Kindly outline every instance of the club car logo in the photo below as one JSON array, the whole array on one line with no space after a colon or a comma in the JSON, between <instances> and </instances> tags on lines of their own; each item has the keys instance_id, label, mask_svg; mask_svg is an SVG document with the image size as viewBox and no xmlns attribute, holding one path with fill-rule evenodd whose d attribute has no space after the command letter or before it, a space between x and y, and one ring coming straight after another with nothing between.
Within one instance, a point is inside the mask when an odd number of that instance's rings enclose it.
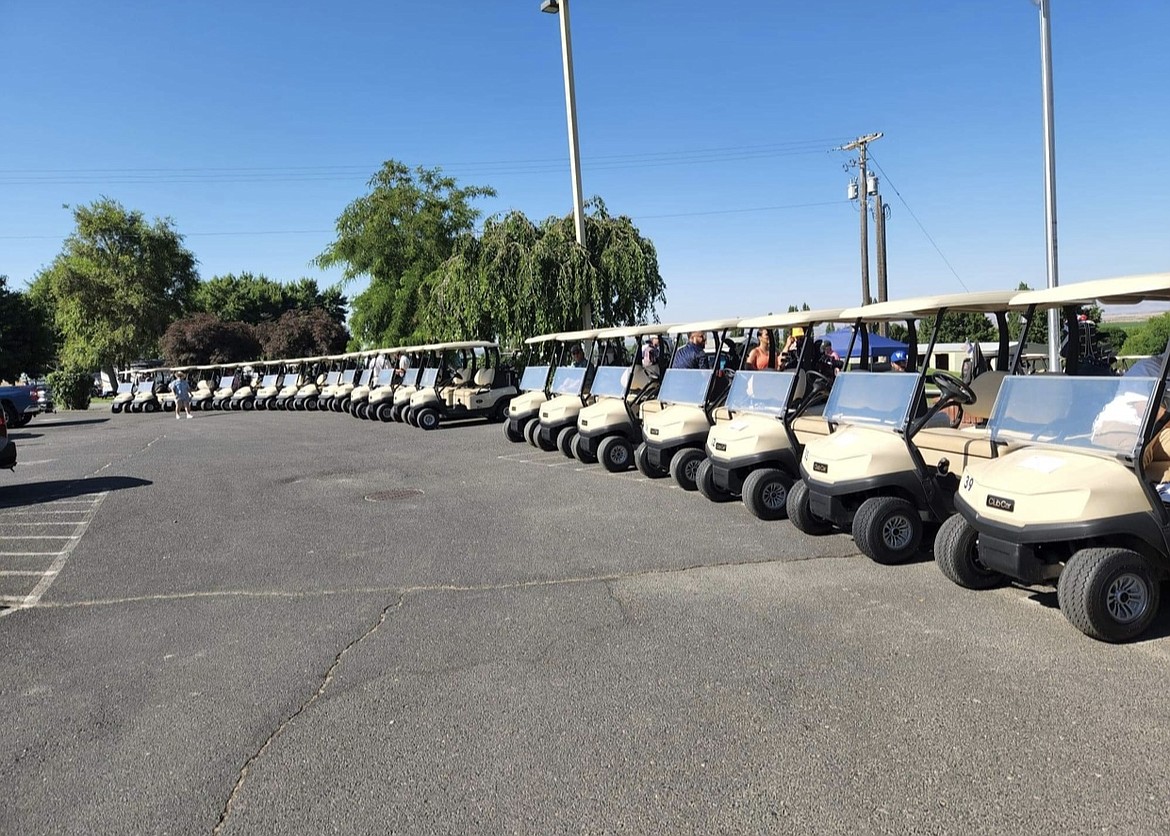
<instances>
[{"instance_id":1,"label":"club car logo","mask_svg":"<svg viewBox=\"0 0 1170 836\"><path fill-rule=\"evenodd\" d=\"M986 505L991 508L1004 511L1009 513L1014 512L1015 500L996 496L989 494L986 499Z\"/></svg>"},{"instance_id":2,"label":"club car logo","mask_svg":"<svg viewBox=\"0 0 1170 836\"><path fill-rule=\"evenodd\" d=\"M828 468L827 464L819 462L813 462L813 468L814 472L823 473L827 473Z\"/></svg>"},{"instance_id":3,"label":"club car logo","mask_svg":"<svg viewBox=\"0 0 1170 836\"><path fill-rule=\"evenodd\" d=\"M655 436L659 435L659 429L655 428L651 428L650 430L650 434Z\"/></svg>"},{"instance_id":4,"label":"club car logo","mask_svg":"<svg viewBox=\"0 0 1170 836\"><path fill-rule=\"evenodd\" d=\"M716 451L726 451L727 447L726 443L722 442L716 442L715 447Z\"/></svg>"}]
</instances>

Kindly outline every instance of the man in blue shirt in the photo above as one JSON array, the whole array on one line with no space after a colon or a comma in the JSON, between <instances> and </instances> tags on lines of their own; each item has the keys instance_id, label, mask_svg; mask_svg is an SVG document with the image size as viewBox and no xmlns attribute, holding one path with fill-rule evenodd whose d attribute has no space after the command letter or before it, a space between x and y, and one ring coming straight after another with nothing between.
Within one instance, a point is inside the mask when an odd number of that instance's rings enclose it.
<instances>
[{"instance_id":1,"label":"man in blue shirt","mask_svg":"<svg viewBox=\"0 0 1170 836\"><path fill-rule=\"evenodd\" d=\"M688 342L675 353L671 368L696 369L710 369L710 360L707 356L705 350L706 336L704 332L692 332L689 336Z\"/></svg>"}]
</instances>

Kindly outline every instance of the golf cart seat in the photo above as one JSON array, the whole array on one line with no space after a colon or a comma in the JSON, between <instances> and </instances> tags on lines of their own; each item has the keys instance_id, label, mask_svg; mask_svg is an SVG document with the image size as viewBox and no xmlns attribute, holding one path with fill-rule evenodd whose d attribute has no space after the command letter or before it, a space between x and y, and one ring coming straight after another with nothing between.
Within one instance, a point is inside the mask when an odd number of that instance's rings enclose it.
<instances>
[{"instance_id":1,"label":"golf cart seat","mask_svg":"<svg viewBox=\"0 0 1170 836\"><path fill-rule=\"evenodd\" d=\"M928 427L921 430L914 436L914 442L928 464L936 464L940 458L960 457L957 463L953 462L952 466L957 469L967 465L968 459L989 459L994 457L993 444L986 429L972 426L962 428L940 427ZM964 416L983 422L989 418L1000 388L1007 373L999 371L987 371L975 378L970 385L976 396L974 402L963 407Z\"/></svg>"},{"instance_id":2,"label":"golf cart seat","mask_svg":"<svg viewBox=\"0 0 1170 836\"><path fill-rule=\"evenodd\" d=\"M622 384L625 385L628 381L630 394L634 395L642 390L647 384L651 382L651 377L648 371L640 364L639 364L623 373L622 378Z\"/></svg>"},{"instance_id":3,"label":"golf cart seat","mask_svg":"<svg viewBox=\"0 0 1170 836\"><path fill-rule=\"evenodd\" d=\"M1161 483L1170 482L1170 424L1161 430L1147 445L1143 454L1143 467L1146 480L1155 483Z\"/></svg>"},{"instance_id":4,"label":"golf cart seat","mask_svg":"<svg viewBox=\"0 0 1170 836\"><path fill-rule=\"evenodd\" d=\"M475 373L474 380L474 385L479 388L489 388L494 381L495 373L495 369L481 369Z\"/></svg>"},{"instance_id":5,"label":"golf cart seat","mask_svg":"<svg viewBox=\"0 0 1170 836\"><path fill-rule=\"evenodd\" d=\"M197 385L196 388L197 391L205 391L209 392L212 391L209 381L205 380L200 380Z\"/></svg>"}]
</instances>

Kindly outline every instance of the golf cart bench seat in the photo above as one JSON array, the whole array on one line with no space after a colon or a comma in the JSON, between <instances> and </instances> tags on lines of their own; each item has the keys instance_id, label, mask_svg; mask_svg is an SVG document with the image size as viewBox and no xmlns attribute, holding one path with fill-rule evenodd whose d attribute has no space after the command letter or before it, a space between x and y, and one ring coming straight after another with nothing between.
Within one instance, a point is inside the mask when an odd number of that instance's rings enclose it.
<instances>
[{"instance_id":1,"label":"golf cart bench seat","mask_svg":"<svg viewBox=\"0 0 1170 836\"><path fill-rule=\"evenodd\" d=\"M990 459L994 457L994 445L987 430L972 428L929 427L921 430L914 436L914 443L927 463L933 465L942 457L960 456L961 460L957 465L965 465L968 459ZM1004 451L1006 445L1000 443L1000 453Z\"/></svg>"},{"instance_id":2,"label":"golf cart bench seat","mask_svg":"<svg viewBox=\"0 0 1170 836\"><path fill-rule=\"evenodd\" d=\"M463 370L461 374L466 382L452 387L448 392L449 396L447 400L449 406L456 406L460 404L469 409L477 405L475 396L487 393L491 388L494 381L495 369L479 369L472 379L468 379L469 370Z\"/></svg>"},{"instance_id":3,"label":"golf cart bench seat","mask_svg":"<svg viewBox=\"0 0 1170 836\"><path fill-rule=\"evenodd\" d=\"M1170 425L1160 431L1148 444L1143 454L1144 472L1146 480L1156 483L1170 482Z\"/></svg>"}]
</instances>

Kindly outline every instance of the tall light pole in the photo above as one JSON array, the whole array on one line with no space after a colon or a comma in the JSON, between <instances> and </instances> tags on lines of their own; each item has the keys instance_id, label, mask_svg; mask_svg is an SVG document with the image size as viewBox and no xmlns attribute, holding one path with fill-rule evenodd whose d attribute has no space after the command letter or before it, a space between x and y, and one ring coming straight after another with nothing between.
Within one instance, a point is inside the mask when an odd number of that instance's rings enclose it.
<instances>
[{"instance_id":1,"label":"tall light pole","mask_svg":"<svg viewBox=\"0 0 1170 836\"><path fill-rule=\"evenodd\" d=\"M1045 177L1047 248L1046 252L1047 270L1047 285L1050 289L1058 285L1057 215L1056 206L1054 121L1049 0L1033 0L1040 13L1045 155ZM1059 311L1052 307L1048 312L1048 367L1050 371L1059 371Z\"/></svg>"},{"instance_id":2,"label":"tall light pole","mask_svg":"<svg viewBox=\"0 0 1170 836\"><path fill-rule=\"evenodd\" d=\"M577 243L582 249L586 249L586 241L580 168L576 106L570 27L569 0L542 0L540 8L543 13L559 14L565 92L570 159L575 233ZM582 300L581 307L582 328L592 328L592 302L587 298Z\"/></svg>"}]
</instances>

